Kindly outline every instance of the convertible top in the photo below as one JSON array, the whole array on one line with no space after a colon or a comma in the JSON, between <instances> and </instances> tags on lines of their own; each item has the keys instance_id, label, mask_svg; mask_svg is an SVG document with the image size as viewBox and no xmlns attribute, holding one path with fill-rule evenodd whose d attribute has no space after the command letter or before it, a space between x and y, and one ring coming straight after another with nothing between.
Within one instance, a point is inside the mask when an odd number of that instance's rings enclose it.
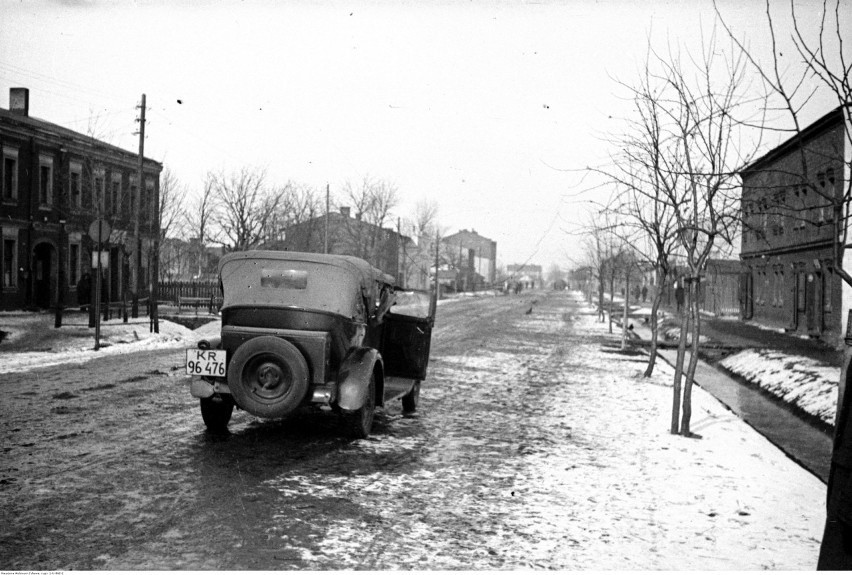
<instances>
[{"instance_id":1,"label":"convertible top","mask_svg":"<svg viewBox=\"0 0 852 575\"><path fill-rule=\"evenodd\" d=\"M368 310L372 311L381 288L379 284L394 285L394 278L362 259L352 256L283 251L252 250L230 253L222 257L219 264L219 275L223 282L224 296L223 308L238 305L286 304L310 307L311 303L335 312L351 316L352 310L345 295L352 288L359 287L361 295L368 304ZM301 289L286 290L287 296L278 287L294 280L281 276L280 281L276 281L278 272L285 274L295 270L310 271L310 277L322 276L322 281L313 280L310 288L306 285Z\"/></svg>"}]
</instances>

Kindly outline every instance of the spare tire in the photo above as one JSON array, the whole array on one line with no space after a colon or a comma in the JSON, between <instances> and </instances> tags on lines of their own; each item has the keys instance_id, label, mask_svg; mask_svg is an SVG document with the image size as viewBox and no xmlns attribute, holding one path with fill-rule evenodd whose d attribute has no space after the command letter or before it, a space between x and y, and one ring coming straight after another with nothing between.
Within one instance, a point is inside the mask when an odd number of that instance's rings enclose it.
<instances>
[{"instance_id":1,"label":"spare tire","mask_svg":"<svg viewBox=\"0 0 852 575\"><path fill-rule=\"evenodd\" d=\"M241 408L257 416L269 418L277 418L285 416L294 410L302 403L308 388L309 369L305 358L293 344L281 338L270 336L261 336L252 339L239 346L230 361L228 369L228 384L236 402Z\"/></svg>"}]
</instances>

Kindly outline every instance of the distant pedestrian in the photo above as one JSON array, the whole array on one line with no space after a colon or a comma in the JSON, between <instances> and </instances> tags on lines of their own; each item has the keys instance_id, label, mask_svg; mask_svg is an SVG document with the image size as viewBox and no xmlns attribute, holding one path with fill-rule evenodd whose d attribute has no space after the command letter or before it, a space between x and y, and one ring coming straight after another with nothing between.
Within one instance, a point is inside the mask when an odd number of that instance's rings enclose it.
<instances>
[{"instance_id":1,"label":"distant pedestrian","mask_svg":"<svg viewBox=\"0 0 852 575\"><path fill-rule=\"evenodd\" d=\"M642 302L645 302L647 298L647 292L648 294L647 286L643 286L641 292Z\"/></svg>"},{"instance_id":2,"label":"distant pedestrian","mask_svg":"<svg viewBox=\"0 0 852 575\"><path fill-rule=\"evenodd\" d=\"M681 282L676 282L675 295L677 307L677 312L681 312L684 301L684 290Z\"/></svg>"}]
</instances>

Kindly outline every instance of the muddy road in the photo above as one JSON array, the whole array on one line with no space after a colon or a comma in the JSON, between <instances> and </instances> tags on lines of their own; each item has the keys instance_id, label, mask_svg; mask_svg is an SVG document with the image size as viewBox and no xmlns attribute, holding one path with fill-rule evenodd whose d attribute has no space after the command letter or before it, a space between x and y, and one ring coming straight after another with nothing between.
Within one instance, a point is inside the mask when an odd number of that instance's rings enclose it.
<instances>
[{"instance_id":1,"label":"muddy road","mask_svg":"<svg viewBox=\"0 0 852 575\"><path fill-rule=\"evenodd\" d=\"M356 441L343 438L334 414L308 413L283 422L261 421L237 410L227 436L206 433L196 401L189 394L180 349L107 357L84 364L0 376L0 434L3 454L0 463L0 569L124 570L141 569L431 569L580 568L592 558L583 556L582 537L607 538L606 528L586 527L585 516L599 504L592 498L577 506L583 495L560 492L554 477L580 465L594 466L597 450L613 442L607 427L586 435L572 434L573 413L595 408L597 369L573 363L572 352L590 339L571 328L576 307L569 294L536 294L512 297L470 298L441 305L433 340L429 379L424 383L419 413L403 417L398 402L379 415L371 439ZM565 469L551 470L555 455L562 453Z\"/></svg>"}]
</instances>

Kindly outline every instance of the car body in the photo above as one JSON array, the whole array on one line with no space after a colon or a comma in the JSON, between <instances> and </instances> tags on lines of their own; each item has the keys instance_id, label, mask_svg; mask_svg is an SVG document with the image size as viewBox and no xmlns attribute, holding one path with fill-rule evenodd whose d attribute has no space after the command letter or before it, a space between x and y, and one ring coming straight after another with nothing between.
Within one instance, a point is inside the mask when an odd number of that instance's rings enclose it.
<instances>
[{"instance_id":1,"label":"car body","mask_svg":"<svg viewBox=\"0 0 852 575\"><path fill-rule=\"evenodd\" d=\"M202 416L208 428L217 432L226 428L234 406L263 418L282 418L310 404L339 412L352 436L365 437L370 433L375 409L401 397L404 411L416 410L421 381L426 377L435 307L433 299L419 314L411 312L418 306L405 306L391 311L398 297L393 278L361 259L349 256L280 251L248 251L228 254L219 261L219 276L223 294L221 337L199 342L199 350L187 350L187 372L204 375L193 380L190 393L200 399Z\"/></svg>"}]
</instances>

